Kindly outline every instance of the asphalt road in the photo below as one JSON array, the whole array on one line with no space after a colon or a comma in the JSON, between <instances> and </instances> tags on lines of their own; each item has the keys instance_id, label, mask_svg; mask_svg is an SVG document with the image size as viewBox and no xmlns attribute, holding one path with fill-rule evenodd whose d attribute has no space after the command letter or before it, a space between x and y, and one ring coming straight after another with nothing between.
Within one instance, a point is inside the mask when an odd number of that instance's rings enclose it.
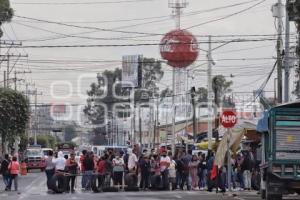
<instances>
[{"instance_id":1,"label":"asphalt road","mask_svg":"<svg viewBox=\"0 0 300 200\"><path fill-rule=\"evenodd\" d=\"M236 197L229 193L223 194L217 194L214 192L210 193L205 191L190 191L192 192L184 191L161 191L155 192L151 191L141 192L127 192L105 193L99 193L85 192L78 188L74 194L48 194L46 187L46 178L44 173L36 172L32 172L27 175L19 178L19 192L12 191L8 192L3 191L4 187L3 185L2 178L0 178L0 200L60 200L64 199L77 200L83 199L81 200L108 200L106 199L115 200L182 200L226 200L260 200L260 197L254 192L245 192L235 193ZM292 197L287 198L290 199L296 199L300 200L300 198L296 196ZM77 185L80 186L80 181L78 181Z\"/></svg>"}]
</instances>

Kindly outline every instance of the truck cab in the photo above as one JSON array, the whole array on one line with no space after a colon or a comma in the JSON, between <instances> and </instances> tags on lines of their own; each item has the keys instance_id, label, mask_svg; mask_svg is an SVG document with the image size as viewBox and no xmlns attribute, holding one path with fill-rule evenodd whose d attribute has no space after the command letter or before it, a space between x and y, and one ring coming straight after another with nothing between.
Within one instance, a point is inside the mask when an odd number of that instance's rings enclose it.
<instances>
[{"instance_id":1,"label":"truck cab","mask_svg":"<svg viewBox=\"0 0 300 200\"><path fill-rule=\"evenodd\" d=\"M261 173L261 190L262 198L269 200L281 200L283 195L296 193L300 194L300 102L286 104L271 108L268 113L268 128L262 135L262 152Z\"/></svg>"},{"instance_id":2,"label":"truck cab","mask_svg":"<svg viewBox=\"0 0 300 200\"><path fill-rule=\"evenodd\" d=\"M31 169L39 169L42 171L44 171L46 167L45 159L44 156L43 151L41 147L42 146L37 145L35 146L29 146L25 151L24 155L24 159L26 163L27 167L27 171L29 171Z\"/></svg>"}]
</instances>

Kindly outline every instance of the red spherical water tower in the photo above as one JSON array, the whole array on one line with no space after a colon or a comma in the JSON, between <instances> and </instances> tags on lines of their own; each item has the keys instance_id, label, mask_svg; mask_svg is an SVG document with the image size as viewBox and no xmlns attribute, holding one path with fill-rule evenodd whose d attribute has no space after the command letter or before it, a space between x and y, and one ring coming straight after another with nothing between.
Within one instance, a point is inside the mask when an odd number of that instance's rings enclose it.
<instances>
[{"instance_id":1,"label":"red spherical water tower","mask_svg":"<svg viewBox=\"0 0 300 200\"><path fill-rule=\"evenodd\" d=\"M177 29L179 30L174 30L167 33L162 39L160 45L160 52L163 59L167 60L168 64L173 67L178 68L185 68L192 64L197 58L199 54L199 50L197 40L191 33L185 30L183 30Z\"/></svg>"}]
</instances>

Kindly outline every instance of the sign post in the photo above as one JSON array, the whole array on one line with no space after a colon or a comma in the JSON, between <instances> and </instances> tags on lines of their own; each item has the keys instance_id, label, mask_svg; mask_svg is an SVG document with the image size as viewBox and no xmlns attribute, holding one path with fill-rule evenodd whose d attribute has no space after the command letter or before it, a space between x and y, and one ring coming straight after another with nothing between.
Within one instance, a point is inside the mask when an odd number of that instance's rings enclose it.
<instances>
[{"instance_id":1,"label":"sign post","mask_svg":"<svg viewBox=\"0 0 300 200\"><path fill-rule=\"evenodd\" d=\"M231 191L231 182L232 168L231 159L230 146L231 132L231 128L237 123L237 119L236 114L232 111L224 111L221 116L220 120L223 127L227 129L227 166L227 180L228 190Z\"/></svg>"}]
</instances>

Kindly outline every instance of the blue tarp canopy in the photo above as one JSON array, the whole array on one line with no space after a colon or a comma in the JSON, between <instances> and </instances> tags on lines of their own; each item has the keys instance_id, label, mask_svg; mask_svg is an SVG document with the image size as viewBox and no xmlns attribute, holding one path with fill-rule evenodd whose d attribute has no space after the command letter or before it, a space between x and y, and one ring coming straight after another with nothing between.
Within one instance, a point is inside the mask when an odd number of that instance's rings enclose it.
<instances>
[{"instance_id":1,"label":"blue tarp canopy","mask_svg":"<svg viewBox=\"0 0 300 200\"><path fill-rule=\"evenodd\" d=\"M268 117L269 113L268 111L264 111L261 119L259 119L259 120L256 127L256 131L261 133L266 132L268 132Z\"/></svg>"}]
</instances>

